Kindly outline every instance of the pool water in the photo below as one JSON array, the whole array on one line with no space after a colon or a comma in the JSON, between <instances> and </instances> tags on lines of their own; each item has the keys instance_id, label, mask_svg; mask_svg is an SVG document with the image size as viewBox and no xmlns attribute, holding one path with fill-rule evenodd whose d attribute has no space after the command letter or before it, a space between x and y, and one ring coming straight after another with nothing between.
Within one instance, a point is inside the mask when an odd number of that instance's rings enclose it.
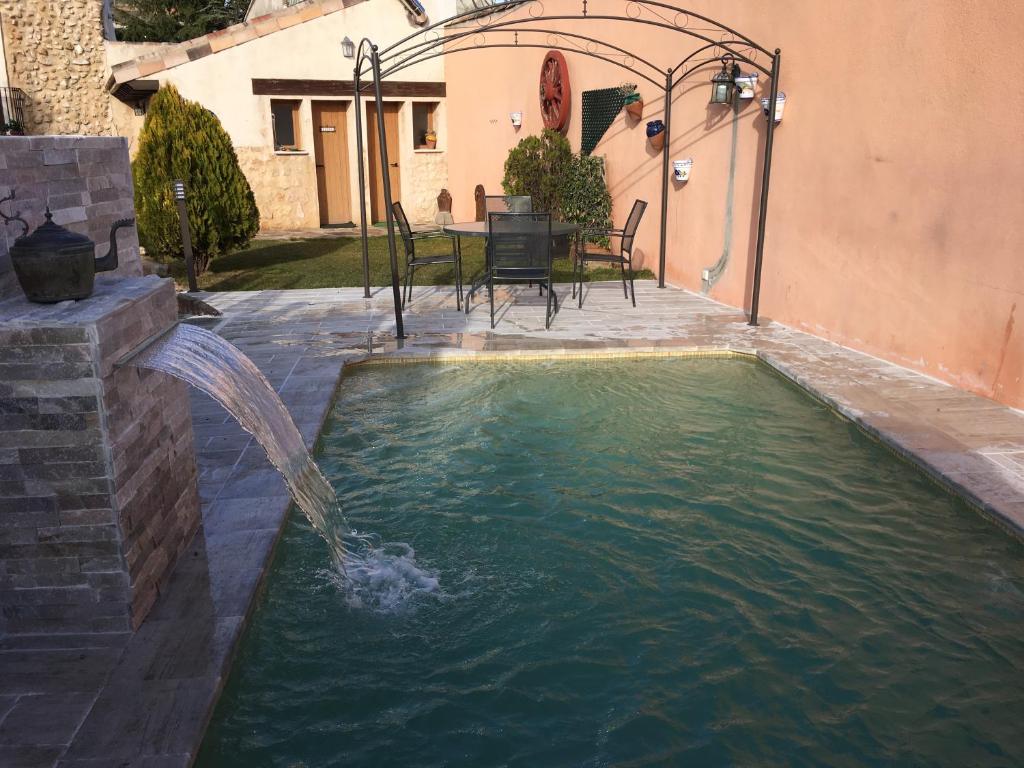
<instances>
[{"instance_id":1,"label":"pool water","mask_svg":"<svg viewBox=\"0 0 1024 768\"><path fill-rule=\"evenodd\" d=\"M414 548L416 564L438 578L440 588L389 595L376 604L354 605L330 574L327 548L301 515L292 513L268 582L204 741L199 766L437 766L1012 765L1024 754L1024 547L822 406L757 364L739 360L663 360L363 367L346 374L318 456L354 525Z\"/></svg>"}]
</instances>

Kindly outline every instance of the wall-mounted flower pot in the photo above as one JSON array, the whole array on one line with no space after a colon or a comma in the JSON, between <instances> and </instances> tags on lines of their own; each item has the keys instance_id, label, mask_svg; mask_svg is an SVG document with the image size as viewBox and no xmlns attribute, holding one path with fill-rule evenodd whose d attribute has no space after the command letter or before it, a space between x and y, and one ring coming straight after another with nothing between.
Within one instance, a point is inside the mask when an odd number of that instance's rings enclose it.
<instances>
[{"instance_id":1,"label":"wall-mounted flower pot","mask_svg":"<svg viewBox=\"0 0 1024 768\"><path fill-rule=\"evenodd\" d=\"M647 123L646 133L652 147L656 150L660 150L664 147L665 137L665 124L660 120L655 120Z\"/></svg>"},{"instance_id":2,"label":"wall-mounted flower pot","mask_svg":"<svg viewBox=\"0 0 1024 768\"><path fill-rule=\"evenodd\" d=\"M675 180L681 182L687 182L690 177L693 162L692 158L687 158L685 159L673 161L673 171Z\"/></svg>"},{"instance_id":3,"label":"wall-mounted flower pot","mask_svg":"<svg viewBox=\"0 0 1024 768\"><path fill-rule=\"evenodd\" d=\"M517 128L522 125L522 112L511 112L510 115L511 122L513 126Z\"/></svg>"},{"instance_id":4,"label":"wall-mounted flower pot","mask_svg":"<svg viewBox=\"0 0 1024 768\"><path fill-rule=\"evenodd\" d=\"M785 93L779 93L777 96L774 115L774 119L775 123L782 122L786 99ZM770 98L762 98L761 103L763 111L766 117L769 115L769 106Z\"/></svg>"},{"instance_id":5,"label":"wall-mounted flower pot","mask_svg":"<svg viewBox=\"0 0 1024 768\"><path fill-rule=\"evenodd\" d=\"M743 74L736 77L734 81L737 89L739 99L749 100L754 98L758 79L758 72L753 72L748 74Z\"/></svg>"},{"instance_id":6,"label":"wall-mounted flower pot","mask_svg":"<svg viewBox=\"0 0 1024 768\"><path fill-rule=\"evenodd\" d=\"M642 119L643 115L644 102L641 99L625 105L625 110L629 116L638 121Z\"/></svg>"}]
</instances>

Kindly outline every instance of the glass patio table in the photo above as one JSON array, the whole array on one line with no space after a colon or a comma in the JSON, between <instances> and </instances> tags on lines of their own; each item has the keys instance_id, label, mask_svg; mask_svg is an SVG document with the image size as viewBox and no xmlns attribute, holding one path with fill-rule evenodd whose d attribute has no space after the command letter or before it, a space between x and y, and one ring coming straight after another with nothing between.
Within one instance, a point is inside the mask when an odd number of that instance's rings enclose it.
<instances>
[{"instance_id":1,"label":"glass patio table","mask_svg":"<svg viewBox=\"0 0 1024 768\"><path fill-rule=\"evenodd\" d=\"M444 225L443 230L446 234L454 236L455 240L457 257L461 265L461 237L475 237L486 238L490 235L487 221L474 221ZM579 224L551 220L551 237L555 238L578 234ZM474 277L466 294L465 310L468 314L469 309L468 300L487 281L487 268L485 262L485 267L479 274ZM487 252L485 247L485 261Z\"/></svg>"}]
</instances>

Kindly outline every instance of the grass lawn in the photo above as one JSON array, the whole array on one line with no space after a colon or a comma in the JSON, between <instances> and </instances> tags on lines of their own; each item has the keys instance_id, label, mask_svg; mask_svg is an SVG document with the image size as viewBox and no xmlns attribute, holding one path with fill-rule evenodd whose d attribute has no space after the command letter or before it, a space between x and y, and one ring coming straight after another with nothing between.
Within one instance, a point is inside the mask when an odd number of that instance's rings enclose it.
<instances>
[{"instance_id":1,"label":"grass lawn","mask_svg":"<svg viewBox=\"0 0 1024 768\"><path fill-rule=\"evenodd\" d=\"M247 249L212 259L209 270L197 280L201 289L211 291L320 288L325 287L362 287L361 244L358 238L302 240L257 240ZM380 236L369 239L370 285L386 285L390 283L386 237ZM462 245L464 281L468 281L483 268L483 240L479 238L464 238ZM454 284L454 270L450 263L418 268L415 275L415 285ZM440 238L417 243L417 254L440 253L451 247L447 240ZM587 280L619 280L619 268L588 268ZM572 267L568 258L555 261L555 282L570 282ZM171 274L181 284L186 284L184 262L176 259L171 266ZM651 270L639 270L636 279L653 279ZM404 252L399 242L399 267L404 270Z\"/></svg>"}]
</instances>

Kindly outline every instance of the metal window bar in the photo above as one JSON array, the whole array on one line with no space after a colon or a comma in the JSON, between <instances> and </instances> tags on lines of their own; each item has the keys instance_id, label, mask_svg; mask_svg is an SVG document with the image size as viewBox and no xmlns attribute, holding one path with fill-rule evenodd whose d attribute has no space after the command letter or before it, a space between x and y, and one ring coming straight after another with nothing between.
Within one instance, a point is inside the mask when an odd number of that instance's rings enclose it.
<instances>
[{"instance_id":1,"label":"metal window bar","mask_svg":"<svg viewBox=\"0 0 1024 768\"><path fill-rule=\"evenodd\" d=\"M11 128L11 123L15 122L24 132L25 126L25 120L24 109L26 101L26 94L20 88L0 87L0 127L5 132Z\"/></svg>"}]
</instances>

